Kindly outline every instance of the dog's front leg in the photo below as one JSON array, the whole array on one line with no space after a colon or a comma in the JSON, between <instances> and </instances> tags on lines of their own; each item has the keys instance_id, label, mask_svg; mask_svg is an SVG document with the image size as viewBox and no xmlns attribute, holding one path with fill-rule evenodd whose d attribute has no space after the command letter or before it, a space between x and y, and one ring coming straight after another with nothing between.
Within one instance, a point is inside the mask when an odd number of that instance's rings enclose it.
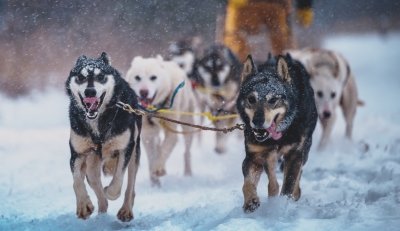
<instances>
[{"instance_id":1,"label":"dog's front leg","mask_svg":"<svg viewBox=\"0 0 400 231\"><path fill-rule=\"evenodd\" d=\"M302 152L297 150L292 150L285 154L284 157L284 178L282 186L281 195L287 196L290 198L294 199L296 201L300 198L301 194L300 184L299 184L302 172L303 158Z\"/></svg>"},{"instance_id":2,"label":"dog's front leg","mask_svg":"<svg viewBox=\"0 0 400 231\"><path fill-rule=\"evenodd\" d=\"M318 146L318 150L323 150L326 146L328 143L333 127L334 124L336 119L336 113L334 112L332 112L332 116L330 118L321 120L320 119L323 130L322 128L322 136Z\"/></svg>"},{"instance_id":3,"label":"dog's front leg","mask_svg":"<svg viewBox=\"0 0 400 231\"><path fill-rule=\"evenodd\" d=\"M277 154L276 152L272 152L268 154L266 164L265 162L264 169L267 174L268 178L268 196L270 197L278 195L279 191L279 186L278 182L276 178L276 174L275 170L277 158Z\"/></svg>"},{"instance_id":4,"label":"dog's front leg","mask_svg":"<svg viewBox=\"0 0 400 231\"><path fill-rule=\"evenodd\" d=\"M351 76L348 81L348 82L344 88L342 93L342 97L340 101L344 118L345 118L346 124L346 130L345 134L348 139L351 139L352 137L353 123L357 108L358 95L355 80L353 76Z\"/></svg>"},{"instance_id":5,"label":"dog's front leg","mask_svg":"<svg viewBox=\"0 0 400 231\"><path fill-rule=\"evenodd\" d=\"M122 206L117 215L118 219L119 219L124 222L127 222L133 219L134 215L132 210L134 202L135 194L135 187L136 177L139 165L140 153L140 141L138 138L135 147L136 156L133 152L128 167L128 179L127 188L125 194L124 202Z\"/></svg>"},{"instance_id":6,"label":"dog's front leg","mask_svg":"<svg viewBox=\"0 0 400 231\"><path fill-rule=\"evenodd\" d=\"M86 219L93 213L94 207L90 199L85 186L84 179L86 175L86 157L76 152L75 151L71 144L71 155L70 164L73 177L73 187L76 197L77 208L76 211L77 216L82 219Z\"/></svg>"},{"instance_id":7,"label":"dog's front leg","mask_svg":"<svg viewBox=\"0 0 400 231\"><path fill-rule=\"evenodd\" d=\"M172 152L178 140L177 134L175 132L168 130L171 129L176 130L177 125L169 123L167 125L168 127L169 128L165 130L165 137L162 143L160 148L161 154L157 164L157 168L155 174L158 176L164 176L166 173L165 167L167 159L168 159Z\"/></svg>"},{"instance_id":8,"label":"dog's front leg","mask_svg":"<svg viewBox=\"0 0 400 231\"><path fill-rule=\"evenodd\" d=\"M107 211L108 206L108 202L105 196L101 180L101 159L98 155L94 154L90 154L87 158L86 162L87 164L87 174L88 182L91 187L94 191L97 197L98 201L98 212L101 213L106 213Z\"/></svg>"},{"instance_id":9,"label":"dog's front leg","mask_svg":"<svg viewBox=\"0 0 400 231\"><path fill-rule=\"evenodd\" d=\"M221 132L217 132L216 135L216 144L215 149L214 149L217 154L224 154L226 151L226 146L225 148L226 140L226 136L228 135ZM227 123L225 123L222 121L217 121L213 123L216 128L221 128Z\"/></svg>"},{"instance_id":10,"label":"dog's front leg","mask_svg":"<svg viewBox=\"0 0 400 231\"><path fill-rule=\"evenodd\" d=\"M113 140L109 141L102 145L102 151L103 155L110 155L110 153L117 156L118 159L114 174L109 186L105 187L104 190L105 196L110 200L116 200L120 196L125 170L129 163L134 146L135 142L133 138L134 132L128 129Z\"/></svg>"},{"instance_id":11,"label":"dog's front leg","mask_svg":"<svg viewBox=\"0 0 400 231\"><path fill-rule=\"evenodd\" d=\"M193 134L188 134L184 136L185 144L184 161L184 175L186 176L190 176L192 175L191 158L191 150L190 150L192 145L193 139Z\"/></svg>"},{"instance_id":12,"label":"dog's front leg","mask_svg":"<svg viewBox=\"0 0 400 231\"><path fill-rule=\"evenodd\" d=\"M184 137L185 148L184 157L184 175L186 176L190 176L192 175L191 160L191 148L193 140L193 136L194 136L193 132L196 131L192 128L187 126L182 126L182 130L188 134L185 134ZM184 119L185 122L190 123L194 123L194 121L193 117L188 117ZM192 110L193 112L193 109L189 109Z\"/></svg>"},{"instance_id":13,"label":"dog's front leg","mask_svg":"<svg viewBox=\"0 0 400 231\"><path fill-rule=\"evenodd\" d=\"M215 149L214 149L217 154L224 154L226 151L226 145L228 137L228 134L226 134L222 132L217 132L216 135L216 144ZM217 128L231 127L232 126L235 124L236 119L227 119L225 120L221 120L214 122L214 126ZM229 113L233 114L236 112L231 112Z\"/></svg>"},{"instance_id":14,"label":"dog's front leg","mask_svg":"<svg viewBox=\"0 0 400 231\"><path fill-rule=\"evenodd\" d=\"M123 180L125 170L126 166L125 167L126 158L128 158L124 155L126 151L124 150L120 150L118 156L118 160L116 169L112 179L109 185L104 188L104 192L107 199L112 200L116 200L120 196Z\"/></svg>"},{"instance_id":15,"label":"dog's front leg","mask_svg":"<svg viewBox=\"0 0 400 231\"><path fill-rule=\"evenodd\" d=\"M254 162L252 159L247 156L246 157L243 162L242 166L242 170L244 177L244 182L242 190L243 190L244 198L244 202L243 209L245 213L250 213L255 211L260 205L259 196L258 198L257 191L257 187L260 177L261 174L263 170L263 166Z\"/></svg>"},{"instance_id":16,"label":"dog's front leg","mask_svg":"<svg viewBox=\"0 0 400 231\"><path fill-rule=\"evenodd\" d=\"M155 174L157 167L157 163L160 157L160 142L159 131L155 126L153 127L149 127L143 130L144 131L142 136L143 138L143 143L145 150L147 154L149 166L150 178L152 186L161 186L161 184L159 178L160 177Z\"/></svg>"}]
</instances>

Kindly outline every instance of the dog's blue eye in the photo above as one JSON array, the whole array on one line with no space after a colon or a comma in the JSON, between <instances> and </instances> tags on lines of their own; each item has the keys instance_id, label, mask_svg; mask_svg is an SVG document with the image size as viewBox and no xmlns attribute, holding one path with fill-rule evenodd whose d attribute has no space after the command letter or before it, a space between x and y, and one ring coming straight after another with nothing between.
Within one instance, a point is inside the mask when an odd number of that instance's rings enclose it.
<instances>
[{"instance_id":1,"label":"dog's blue eye","mask_svg":"<svg viewBox=\"0 0 400 231\"><path fill-rule=\"evenodd\" d=\"M248 96L247 100L249 104L255 104L257 100L255 96L253 95L249 95L251 96Z\"/></svg>"},{"instance_id":2,"label":"dog's blue eye","mask_svg":"<svg viewBox=\"0 0 400 231\"><path fill-rule=\"evenodd\" d=\"M155 81L157 78L157 76L151 76L150 79L151 81Z\"/></svg>"},{"instance_id":3,"label":"dog's blue eye","mask_svg":"<svg viewBox=\"0 0 400 231\"><path fill-rule=\"evenodd\" d=\"M135 80L138 81L142 80L141 79L139 76L135 76Z\"/></svg>"},{"instance_id":4,"label":"dog's blue eye","mask_svg":"<svg viewBox=\"0 0 400 231\"><path fill-rule=\"evenodd\" d=\"M269 105L270 104L273 105L277 102L278 98L274 97L268 100Z\"/></svg>"},{"instance_id":5,"label":"dog's blue eye","mask_svg":"<svg viewBox=\"0 0 400 231\"><path fill-rule=\"evenodd\" d=\"M332 99L335 98L336 94L337 93L333 92L332 91L331 96Z\"/></svg>"},{"instance_id":6,"label":"dog's blue eye","mask_svg":"<svg viewBox=\"0 0 400 231\"><path fill-rule=\"evenodd\" d=\"M107 80L105 76L103 75L98 75L97 78L98 81L101 82L105 82Z\"/></svg>"},{"instance_id":7,"label":"dog's blue eye","mask_svg":"<svg viewBox=\"0 0 400 231\"><path fill-rule=\"evenodd\" d=\"M85 81L86 79L86 77L82 75L78 75L76 78L76 81L79 83L81 83Z\"/></svg>"},{"instance_id":8,"label":"dog's blue eye","mask_svg":"<svg viewBox=\"0 0 400 231\"><path fill-rule=\"evenodd\" d=\"M317 91L317 96L320 98L324 97L323 96L323 92L321 91Z\"/></svg>"}]
</instances>

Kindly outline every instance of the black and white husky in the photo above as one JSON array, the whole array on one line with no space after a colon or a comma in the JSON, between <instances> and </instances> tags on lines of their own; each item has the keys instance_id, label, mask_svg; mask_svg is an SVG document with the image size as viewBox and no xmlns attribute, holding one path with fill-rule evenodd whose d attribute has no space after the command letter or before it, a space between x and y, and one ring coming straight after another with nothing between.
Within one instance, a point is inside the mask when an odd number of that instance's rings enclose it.
<instances>
[{"instance_id":1,"label":"black and white husky","mask_svg":"<svg viewBox=\"0 0 400 231\"><path fill-rule=\"evenodd\" d=\"M239 88L240 77L242 64L240 62L229 48L223 45L217 44L210 47L204 52L203 56L198 63L197 68L200 80L202 84L197 90L205 96L201 97L208 108L214 116L220 116L228 114L235 114L236 110L235 103ZM216 135L216 144L215 151L220 154L225 152L226 134L218 133ZM215 126L218 127L231 126L236 120L234 117L233 119L213 121Z\"/></svg>"},{"instance_id":2,"label":"black and white husky","mask_svg":"<svg viewBox=\"0 0 400 231\"><path fill-rule=\"evenodd\" d=\"M140 154L140 148L141 116L132 115L115 106L118 101L126 102L137 106L137 98L134 92L120 75L118 71L111 66L107 54L103 52L99 58L95 59L84 56L79 57L66 82L66 90L70 99L69 114L71 128L70 139L70 146L71 154L70 165L73 177L73 187L76 195L77 207L76 213L79 218L86 219L93 213L94 207L87 192L84 181L86 177L89 184L96 194L98 201L98 213L106 213L108 206L108 200L116 200L120 195L125 171L128 167L128 182L124 202L117 216L122 221L130 221L133 217L132 209L135 195L134 189ZM112 180L109 185L103 189L101 178L101 168L105 174L109 174L113 176Z\"/></svg>"}]
</instances>

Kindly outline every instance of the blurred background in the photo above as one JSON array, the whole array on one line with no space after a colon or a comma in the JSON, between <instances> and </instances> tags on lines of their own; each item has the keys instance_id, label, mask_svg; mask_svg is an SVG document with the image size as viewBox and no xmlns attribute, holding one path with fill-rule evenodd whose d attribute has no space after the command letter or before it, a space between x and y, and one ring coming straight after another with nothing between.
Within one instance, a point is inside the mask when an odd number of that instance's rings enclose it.
<instances>
[{"instance_id":1,"label":"blurred background","mask_svg":"<svg viewBox=\"0 0 400 231\"><path fill-rule=\"evenodd\" d=\"M161 0L118 0L114 1L72 0L65 1L49 0L0 0L0 93L13 97L24 95L33 90L44 89L50 86L61 88L78 56L84 54L97 57L102 51L106 51L111 57L113 64L124 76L133 57L138 55L147 56L158 54L166 55L168 46L172 41L195 36L201 37L202 46L207 46L216 41L220 26L217 19L224 15L226 0L175 0L171 1ZM293 22L294 31L299 47L308 46L318 47L324 39L337 34L378 33L384 38L389 31L400 31L400 2L396 0L314 0L314 8L315 17L311 27L305 30ZM263 47L257 50L255 56L263 60L267 55L268 49L265 45L268 40L266 34L252 37L252 47Z\"/></svg>"}]
</instances>

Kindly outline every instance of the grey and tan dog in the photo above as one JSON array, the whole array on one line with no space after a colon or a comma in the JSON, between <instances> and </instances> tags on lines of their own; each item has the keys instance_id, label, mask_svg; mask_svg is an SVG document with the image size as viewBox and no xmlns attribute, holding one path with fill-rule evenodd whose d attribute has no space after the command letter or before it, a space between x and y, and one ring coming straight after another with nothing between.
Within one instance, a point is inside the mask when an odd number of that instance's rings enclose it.
<instances>
[{"instance_id":1,"label":"grey and tan dog","mask_svg":"<svg viewBox=\"0 0 400 231\"><path fill-rule=\"evenodd\" d=\"M236 114L236 109L235 104L239 89L240 77L242 65L236 56L228 47L220 44L215 44L208 48L200 59L197 66L198 73L201 85L196 91L197 91L204 96L199 98L204 101L199 103L206 104L205 108L209 110L215 116L222 116ZM226 134L217 133L215 151L219 154L226 152ZM230 118L228 119L212 121L215 127L223 127L232 126L236 120L236 118Z\"/></svg>"},{"instance_id":2,"label":"grey and tan dog","mask_svg":"<svg viewBox=\"0 0 400 231\"><path fill-rule=\"evenodd\" d=\"M346 129L345 134L348 139L352 138L354 120L358 105L363 105L358 96L358 92L354 75L347 61L342 55L335 51L323 49L306 48L299 50L288 50L292 57L298 60L303 64L310 75L310 81L315 93L315 99L319 117L323 130L318 149L323 150L329 142L329 138L336 120L336 110L339 106L343 113L346 124Z\"/></svg>"},{"instance_id":3,"label":"grey and tan dog","mask_svg":"<svg viewBox=\"0 0 400 231\"><path fill-rule=\"evenodd\" d=\"M108 206L108 200L115 200L120 196L124 175L127 169L128 180L123 204L117 215L121 221L130 221L133 217L132 209L135 196L135 183L140 157L140 146L141 116L130 114L115 106L118 101L129 103L134 107L138 102L135 94L128 84L110 64L107 54L103 52L100 57L95 59L84 56L79 57L66 82L66 90L70 99L69 114L71 128L70 139L70 146L71 154L70 165L73 177L73 186L76 196L77 208L76 213L79 218L86 219L92 214L94 208L85 186L85 177L90 186L94 191L98 200L98 213L106 213ZM102 168L104 173L113 177L109 185L103 189L101 178Z\"/></svg>"},{"instance_id":4,"label":"grey and tan dog","mask_svg":"<svg viewBox=\"0 0 400 231\"><path fill-rule=\"evenodd\" d=\"M241 80L240 92L237 101L237 107L241 118L245 124L245 132L244 130L246 156L243 162L242 169L244 177L243 191L244 197L243 209L247 214L254 211L261 205L257 192L257 186L261 175L264 170L268 176L268 196L276 196L280 191L275 172L275 166L278 158L283 157L283 170L284 174L281 194L297 200L301 197L300 182L303 166L307 160L312 141L312 136L317 120L317 114L312 89L309 82L309 77L303 65L287 56L279 56L273 60L269 60L269 65L258 71L250 55L244 64Z\"/></svg>"}]
</instances>

